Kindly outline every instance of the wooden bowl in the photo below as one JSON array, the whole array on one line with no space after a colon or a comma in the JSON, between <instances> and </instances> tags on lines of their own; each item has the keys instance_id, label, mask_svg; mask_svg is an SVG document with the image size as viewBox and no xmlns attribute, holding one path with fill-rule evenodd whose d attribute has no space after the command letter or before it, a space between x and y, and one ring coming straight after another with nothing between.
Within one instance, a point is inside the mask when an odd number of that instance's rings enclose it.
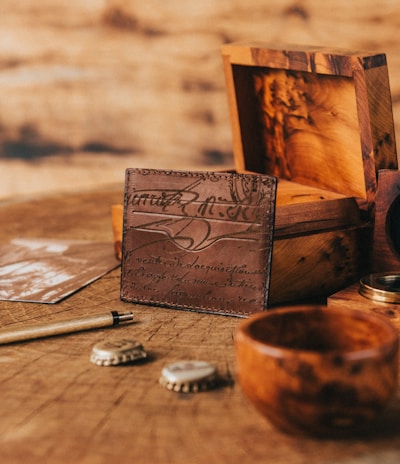
<instances>
[{"instance_id":1,"label":"wooden bowl","mask_svg":"<svg viewBox=\"0 0 400 464\"><path fill-rule=\"evenodd\" d=\"M399 338L396 329L384 318L371 313L346 309L332 309L320 306L294 306L259 313L243 321L238 327L235 337L235 343L238 381L245 394L260 412L274 424L285 431L325 436L340 435L361 429L379 415L396 392L398 381Z\"/></svg>"}]
</instances>

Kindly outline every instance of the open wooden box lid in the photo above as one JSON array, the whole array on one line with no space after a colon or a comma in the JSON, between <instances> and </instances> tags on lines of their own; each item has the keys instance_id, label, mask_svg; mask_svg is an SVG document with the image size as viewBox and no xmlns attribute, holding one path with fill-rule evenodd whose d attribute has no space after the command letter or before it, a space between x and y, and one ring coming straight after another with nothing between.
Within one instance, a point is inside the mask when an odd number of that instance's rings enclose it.
<instances>
[{"instance_id":1,"label":"open wooden box lid","mask_svg":"<svg viewBox=\"0 0 400 464\"><path fill-rule=\"evenodd\" d=\"M233 145L236 169L271 174L281 179L350 197L356 198L359 209L372 210L377 186L377 170L382 169L397 169L397 160L391 98L385 54L353 52L315 47L293 46L276 47L260 43L233 43L222 47L233 137Z\"/></svg>"}]
</instances>

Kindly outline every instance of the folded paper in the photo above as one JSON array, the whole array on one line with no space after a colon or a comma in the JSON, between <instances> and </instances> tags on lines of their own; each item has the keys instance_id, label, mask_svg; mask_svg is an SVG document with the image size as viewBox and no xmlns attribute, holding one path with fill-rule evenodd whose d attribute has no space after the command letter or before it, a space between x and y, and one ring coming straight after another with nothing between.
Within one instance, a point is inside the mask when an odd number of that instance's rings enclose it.
<instances>
[{"instance_id":1,"label":"folded paper","mask_svg":"<svg viewBox=\"0 0 400 464\"><path fill-rule=\"evenodd\" d=\"M41 238L18 238L0 246L0 300L33 302L40 303L55 303L66 297L99 278L119 265L114 255L112 244L107 242L97 242L82 240L65 240Z\"/></svg>"}]
</instances>

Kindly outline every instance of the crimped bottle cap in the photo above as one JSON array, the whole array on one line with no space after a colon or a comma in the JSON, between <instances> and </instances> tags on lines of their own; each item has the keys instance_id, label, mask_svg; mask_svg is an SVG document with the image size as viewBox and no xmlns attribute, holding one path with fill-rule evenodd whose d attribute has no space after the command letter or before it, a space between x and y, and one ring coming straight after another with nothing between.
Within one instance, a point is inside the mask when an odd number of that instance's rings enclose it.
<instances>
[{"instance_id":1,"label":"crimped bottle cap","mask_svg":"<svg viewBox=\"0 0 400 464\"><path fill-rule=\"evenodd\" d=\"M101 342L93 347L90 361L95 364L101 366L113 366L130 362L146 358L147 354L141 344L131 339L121 339L109 341Z\"/></svg>"},{"instance_id":2,"label":"crimped bottle cap","mask_svg":"<svg viewBox=\"0 0 400 464\"><path fill-rule=\"evenodd\" d=\"M215 367L208 362L195 360L196 361L181 361L170 364L166 366L162 369L161 376L159 380L160 384L169 390L179 392L183 392L185 393L202 391L213 388L217 382L217 372Z\"/></svg>"}]
</instances>

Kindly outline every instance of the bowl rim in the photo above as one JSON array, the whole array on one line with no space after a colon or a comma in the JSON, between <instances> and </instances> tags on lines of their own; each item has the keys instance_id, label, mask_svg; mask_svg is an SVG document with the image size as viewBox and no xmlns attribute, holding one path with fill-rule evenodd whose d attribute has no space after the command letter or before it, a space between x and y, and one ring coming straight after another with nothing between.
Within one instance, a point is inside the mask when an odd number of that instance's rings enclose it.
<instances>
[{"instance_id":1,"label":"bowl rim","mask_svg":"<svg viewBox=\"0 0 400 464\"><path fill-rule=\"evenodd\" d=\"M246 340L247 344L251 344L258 351L270 356L277 357L281 357L285 354L301 354L305 356L323 358L328 358L339 356L343 359L353 361L369 358L376 354L378 349L383 355L395 348L399 351L400 339L399 332L393 324L381 315L354 308L340 308L336 307L332 308L322 305L299 305L297 306L286 306L267 310L254 314L240 323L236 330L235 338L235 342L239 343L240 339ZM386 329L388 336L382 343L366 348L351 350L332 349L324 351L305 349L291 348L261 341L255 338L250 335L250 327L258 321L268 318L273 314L282 313L306 312L307 311L328 311L332 313L349 315L361 319L368 319L382 326Z\"/></svg>"}]
</instances>

